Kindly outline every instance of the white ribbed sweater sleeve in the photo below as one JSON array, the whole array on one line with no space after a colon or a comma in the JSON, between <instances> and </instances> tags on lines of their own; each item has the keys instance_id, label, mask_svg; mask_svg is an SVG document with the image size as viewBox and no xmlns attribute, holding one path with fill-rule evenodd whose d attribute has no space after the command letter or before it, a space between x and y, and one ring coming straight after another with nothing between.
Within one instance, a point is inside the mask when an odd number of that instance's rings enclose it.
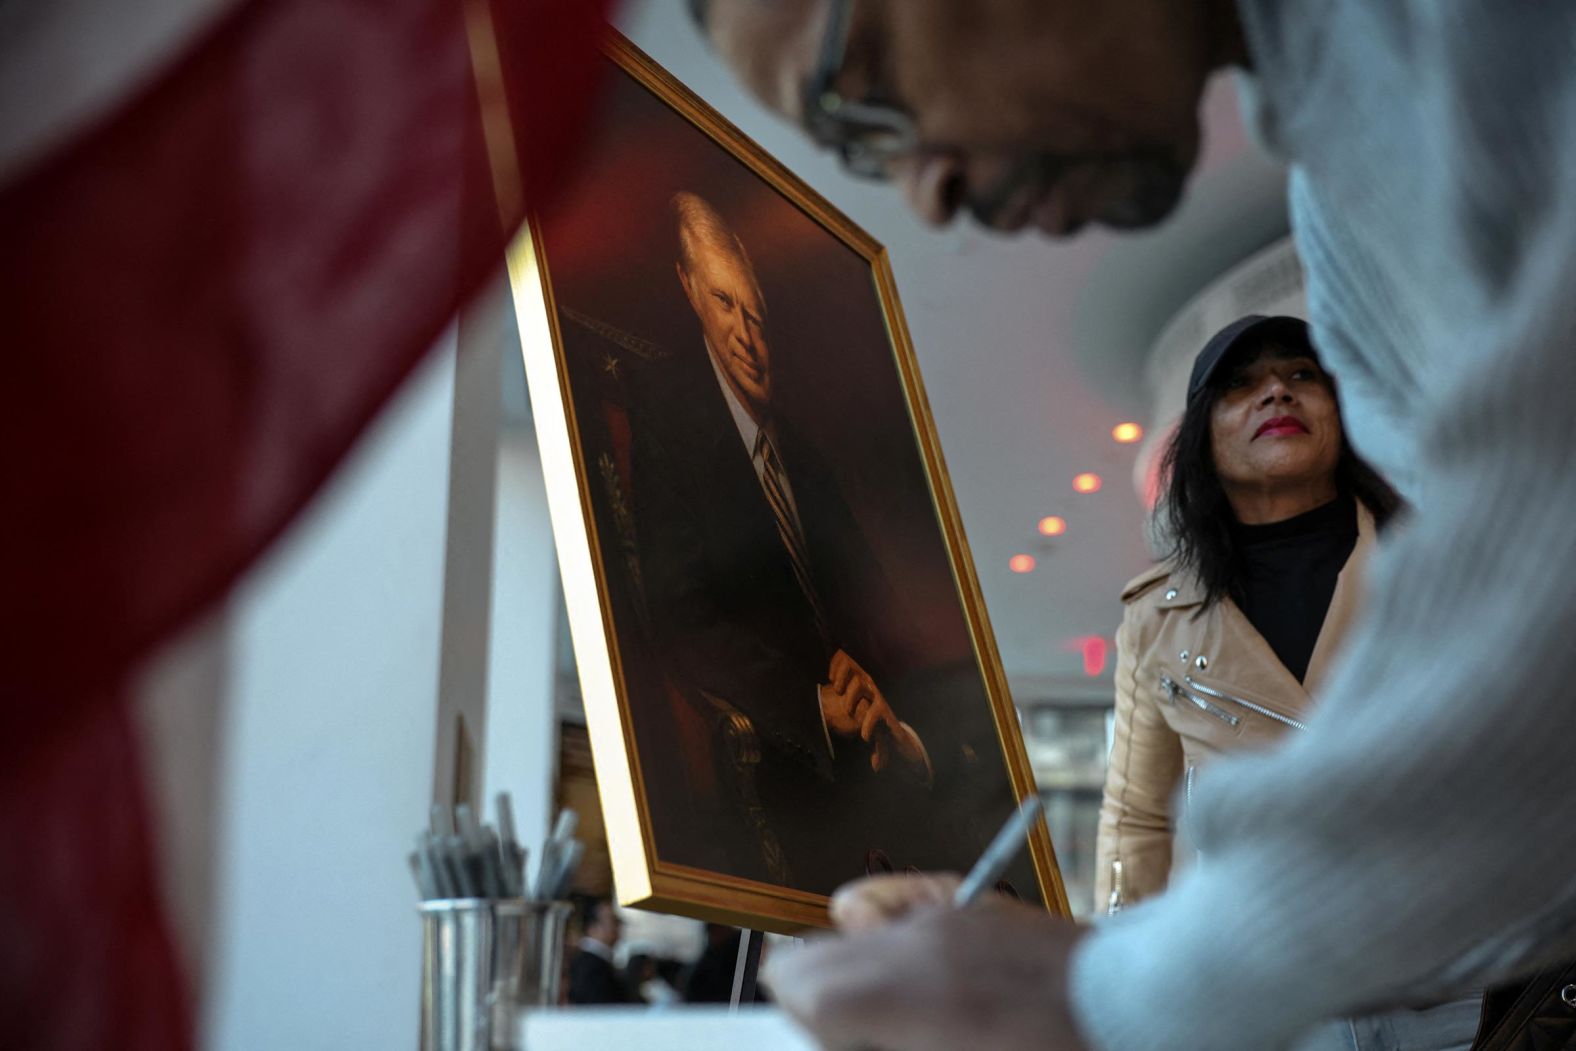
<instances>
[{"instance_id":1,"label":"white ribbed sweater sleeve","mask_svg":"<svg viewBox=\"0 0 1576 1051\"><path fill-rule=\"evenodd\" d=\"M1343 411L1360 448L1406 482L1418 514L1379 545L1367 609L1306 733L1278 753L1217 763L1197 785L1187 823L1202 860L1164 896L1128 912L1085 939L1073 964L1070 994L1086 1038L1103 1051L1164 1048L1258 1051L1280 1047L1317 1020L1500 975L1534 955L1576 954L1576 403L1576 18L1571 5L1460 3L1244 0L1262 79L1301 49L1322 61L1291 69L1269 137L1298 164L1295 226L1309 276L1315 331L1342 386Z\"/></svg>"}]
</instances>

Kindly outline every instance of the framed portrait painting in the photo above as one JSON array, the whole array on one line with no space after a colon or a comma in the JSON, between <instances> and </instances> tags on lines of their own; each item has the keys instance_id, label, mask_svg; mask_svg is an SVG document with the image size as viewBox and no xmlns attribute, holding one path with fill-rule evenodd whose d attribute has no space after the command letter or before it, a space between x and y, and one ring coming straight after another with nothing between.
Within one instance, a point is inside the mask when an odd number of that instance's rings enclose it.
<instances>
[{"instance_id":1,"label":"framed portrait painting","mask_svg":"<svg viewBox=\"0 0 1576 1051\"><path fill-rule=\"evenodd\" d=\"M826 923L827 896L842 883L870 872L968 869L1022 796L1035 790L883 248L624 39L606 45L611 82L572 189L548 214L536 216L510 252L510 275L617 892L621 902L780 932ZM1066 914L1066 902L1044 824L997 889Z\"/></svg>"}]
</instances>

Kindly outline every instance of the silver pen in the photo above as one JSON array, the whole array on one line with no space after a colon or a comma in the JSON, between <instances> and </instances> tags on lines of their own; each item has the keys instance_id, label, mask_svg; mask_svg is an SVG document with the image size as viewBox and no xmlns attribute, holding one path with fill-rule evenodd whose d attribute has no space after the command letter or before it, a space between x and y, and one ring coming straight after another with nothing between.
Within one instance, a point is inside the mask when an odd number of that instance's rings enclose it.
<instances>
[{"instance_id":1,"label":"silver pen","mask_svg":"<svg viewBox=\"0 0 1576 1051\"><path fill-rule=\"evenodd\" d=\"M963 908L972 904L1001 878L1006 869L1026 841L1028 834L1043 808L1042 800L1036 792L1025 797L1003 826L956 890L953 899L954 908Z\"/></svg>"}]
</instances>

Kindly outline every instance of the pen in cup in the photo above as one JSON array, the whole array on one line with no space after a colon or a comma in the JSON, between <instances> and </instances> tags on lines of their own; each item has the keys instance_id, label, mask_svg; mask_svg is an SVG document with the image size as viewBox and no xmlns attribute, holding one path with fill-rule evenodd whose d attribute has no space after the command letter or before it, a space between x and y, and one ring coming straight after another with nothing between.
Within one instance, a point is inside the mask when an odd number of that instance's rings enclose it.
<instances>
[{"instance_id":1,"label":"pen in cup","mask_svg":"<svg viewBox=\"0 0 1576 1051\"><path fill-rule=\"evenodd\" d=\"M428 829L417 836L415 851L406 857L420 897L425 901L449 899L507 900L523 898L540 902L556 901L567 894L585 853L585 844L573 837L579 821L575 811L566 808L558 814L552 832L542 848L534 881L527 878L528 852L518 843L512 804L507 793L497 795L498 829L483 823L481 813L464 802L452 808L438 803L430 808Z\"/></svg>"}]
</instances>

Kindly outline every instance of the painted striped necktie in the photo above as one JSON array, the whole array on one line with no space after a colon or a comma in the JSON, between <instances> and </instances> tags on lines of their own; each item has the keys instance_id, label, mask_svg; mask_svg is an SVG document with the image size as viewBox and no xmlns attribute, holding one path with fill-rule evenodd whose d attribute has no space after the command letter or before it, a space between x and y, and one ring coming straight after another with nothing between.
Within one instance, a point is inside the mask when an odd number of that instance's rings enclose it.
<instances>
[{"instance_id":1,"label":"painted striped necktie","mask_svg":"<svg viewBox=\"0 0 1576 1051\"><path fill-rule=\"evenodd\" d=\"M824 614L824 609L810 573L810 560L801 528L790 499L786 476L776 450L763 427L758 432L753 455L763 468L761 472L762 487L773 515L779 536L789 555L794 575L814 614L817 629L823 640L830 644L830 636Z\"/></svg>"}]
</instances>

